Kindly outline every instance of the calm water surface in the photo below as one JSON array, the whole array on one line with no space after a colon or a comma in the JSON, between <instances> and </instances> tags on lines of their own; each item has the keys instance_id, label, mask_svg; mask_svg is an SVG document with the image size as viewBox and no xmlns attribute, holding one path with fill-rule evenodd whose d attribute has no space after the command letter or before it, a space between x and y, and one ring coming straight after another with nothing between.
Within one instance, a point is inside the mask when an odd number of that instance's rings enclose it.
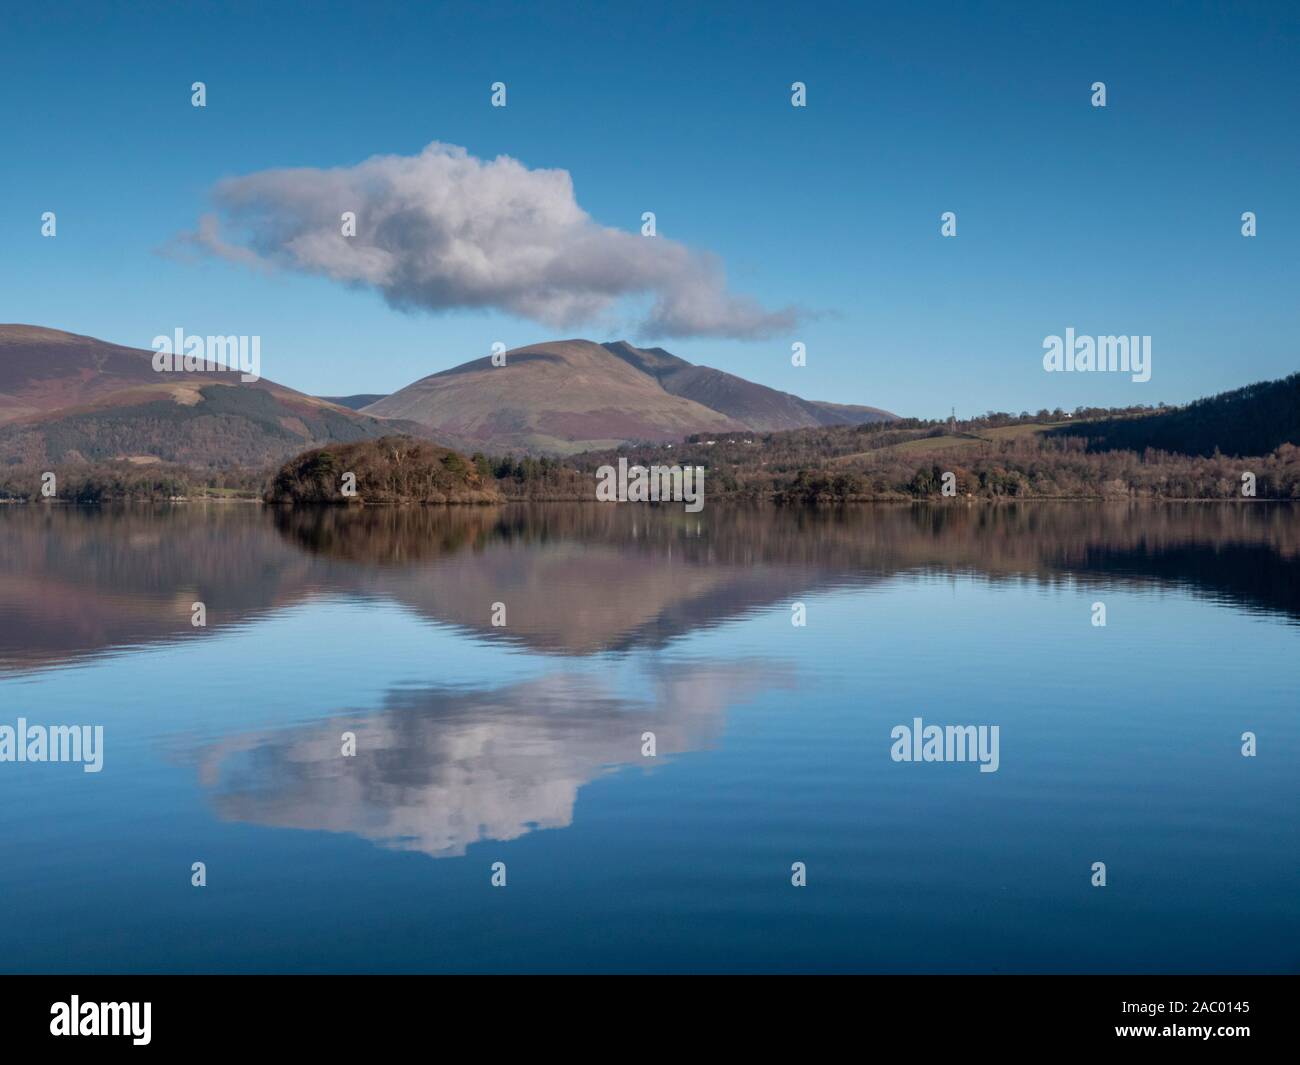
<instances>
[{"instance_id":1,"label":"calm water surface","mask_svg":"<svg viewBox=\"0 0 1300 1065\"><path fill-rule=\"evenodd\" d=\"M103 724L104 770L87 775L77 765L0 763L0 966L6 971L441 971L1298 972L1300 963L1300 511L1298 507L1039 505L997 508L864 508L828 513L564 505L489 509L291 511L243 505L131 509L0 507L0 723ZM891 729L918 716L927 723L999 725L1001 767L891 761ZM192 862L206 862L208 886L190 886ZM1242 732L1258 735L1258 757L1241 756ZM790 886L794 861L806 862L808 887ZM1107 887L1090 886L1093 862L1107 863ZM507 887L490 886L492 863L506 863ZM194 602L207 604L207 628L190 625ZM642 733L656 734L658 757L642 757ZM357 756L340 756L343 733L356 734ZM1091 625L1093 603L1105 603L1107 627Z\"/></svg>"}]
</instances>

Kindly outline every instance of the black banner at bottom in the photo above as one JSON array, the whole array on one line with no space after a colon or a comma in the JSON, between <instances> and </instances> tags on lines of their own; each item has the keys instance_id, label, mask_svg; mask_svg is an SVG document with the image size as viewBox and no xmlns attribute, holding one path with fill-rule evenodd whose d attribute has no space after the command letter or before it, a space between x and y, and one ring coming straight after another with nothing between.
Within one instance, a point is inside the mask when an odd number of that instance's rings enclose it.
<instances>
[{"instance_id":1,"label":"black banner at bottom","mask_svg":"<svg viewBox=\"0 0 1300 1065\"><path fill-rule=\"evenodd\" d=\"M95 976L0 977L0 1045L8 1056L15 1050L99 1053L113 1045L135 1053L262 1048L340 1052L408 1049L413 1039L449 1036L481 1042L486 1054L519 1047L535 1054L568 1043L575 1048L744 1046L753 1041L769 1052L800 1049L814 1052L831 1038L849 1038L864 1048L880 1043L926 1050L942 1047L984 1050L1115 1047L1131 1042L1140 1053L1158 1043L1163 1051L1205 1047L1235 1056L1254 1051L1295 1054L1295 977L1175 976L1112 977L1020 976L707 977L255 976Z\"/></svg>"}]
</instances>

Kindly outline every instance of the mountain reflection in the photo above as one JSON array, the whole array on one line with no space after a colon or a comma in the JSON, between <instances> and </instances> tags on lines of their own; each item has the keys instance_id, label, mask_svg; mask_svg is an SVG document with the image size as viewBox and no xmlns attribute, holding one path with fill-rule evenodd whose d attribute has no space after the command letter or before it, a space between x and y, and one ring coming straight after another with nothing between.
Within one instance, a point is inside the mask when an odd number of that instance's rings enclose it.
<instances>
[{"instance_id":1,"label":"mountain reflection","mask_svg":"<svg viewBox=\"0 0 1300 1065\"><path fill-rule=\"evenodd\" d=\"M580 655L662 645L674 638L826 589L877 582L905 572L964 573L992 580L1027 577L1048 584L1067 579L1178 587L1241 607L1300 619L1300 508L1291 504L1037 504L1024 505L870 506L823 512L716 506L694 516L669 507L567 504L442 508L270 508L243 504L124 508L0 506L0 670L41 668L120 649L207 637L324 593L379 597L485 638L510 641L547 654ZM192 628L189 611L196 600L207 605L207 628ZM502 629L489 624L494 602L506 604L508 624Z\"/></svg>"},{"instance_id":2,"label":"mountain reflection","mask_svg":"<svg viewBox=\"0 0 1300 1065\"><path fill-rule=\"evenodd\" d=\"M601 677L566 671L492 690L434 689L392 691L381 710L364 714L343 714L304 727L230 736L203 748L198 755L199 775L222 819L265 826L351 833L381 845L441 857L463 855L468 845L483 840L511 840L537 829L571 825L577 793L583 785L618 766L656 764L642 755L642 733L655 733L658 758L711 746L721 731L726 709L764 690L791 686L791 671L767 662L659 664L637 685L644 698L635 700L612 690ZM356 755L342 757L342 734L355 733Z\"/></svg>"},{"instance_id":3,"label":"mountain reflection","mask_svg":"<svg viewBox=\"0 0 1300 1065\"><path fill-rule=\"evenodd\" d=\"M674 637L828 588L874 583L906 572L965 573L993 580L1028 577L1047 583L1068 579L1176 586L1242 607L1300 618L1300 506L1174 504L1159 506L1036 503L1017 506L868 506L829 511L718 506L706 515L689 515L672 508L561 504L506 507L474 514L447 508L390 508L366 513L339 507L275 511L276 527L288 538L329 558L355 564L357 588L408 605L424 615L523 643L534 650L579 654L663 644ZM509 626L495 631L488 622L493 601L508 604Z\"/></svg>"}]
</instances>

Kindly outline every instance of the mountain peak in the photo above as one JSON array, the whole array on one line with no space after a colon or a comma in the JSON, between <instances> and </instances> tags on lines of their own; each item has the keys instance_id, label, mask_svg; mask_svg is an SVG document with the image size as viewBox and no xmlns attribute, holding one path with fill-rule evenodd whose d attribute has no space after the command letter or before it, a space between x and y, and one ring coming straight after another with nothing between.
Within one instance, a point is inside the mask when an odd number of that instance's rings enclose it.
<instances>
[{"instance_id":1,"label":"mountain peak","mask_svg":"<svg viewBox=\"0 0 1300 1065\"><path fill-rule=\"evenodd\" d=\"M506 352L504 364L494 365L489 355L431 375L363 408L369 415L410 419L460 440L495 449L512 448L563 453L609 447L630 442L670 442L695 433L736 433L888 420L895 416L876 408L832 405L810 401L707 367L696 365L661 348L640 348L623 339L601 343L575 338L530 344Z\"/></svg>"}]
</instances>

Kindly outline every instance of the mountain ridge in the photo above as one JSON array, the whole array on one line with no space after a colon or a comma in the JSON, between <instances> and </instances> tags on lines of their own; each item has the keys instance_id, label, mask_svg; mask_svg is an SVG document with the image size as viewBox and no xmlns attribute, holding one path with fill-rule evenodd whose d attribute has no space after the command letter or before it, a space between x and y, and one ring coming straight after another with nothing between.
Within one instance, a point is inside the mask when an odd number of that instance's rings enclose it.
<instances>
[{"instance_id":1,"label":"mountain ridge","mask_svg":"<svg viewBox=\"0 0 1300 1065\"><path fill-rule=\"evenodd\" d=\"M311 446L375 438L400 431L432 440L437 435L414 423L384 422L263 378L248 383L229 370L204 370L164 373L153 369L154 352L131 348L79 334L37 326L0 324L0 460L12 466L86 462L177 463L200 468L257 467L284 460Z\"/></svg>"},{"instance_id":2,"label":"mountain ridge","mask_svg":"<svg viewBox=\"0 0 1300 1065\"><path fill-rule=\"evenodd\" d=\"M812 400L752 382L733 374L689 362L661 348L638 349L626 341L613 341L601 345L612 353L655 377L668 392L690 398L743 422L749 430L761 432L829 425L859 424L897 418L893 413L871 406L836 404Z\"/></svg>"},{"instance_id":3,"label":"mountain ridge","mask_svg":"<svg viewBox=\"0 0 1300 1065\"><path fill-rule=\"evenodd\" d=\"M635 442L668 443L699 432L738 433L891 420L897 416L878 408L845 406L806 400L709 367L693 364L661 348L640 349L623 340L603 343L579 338L528 345L504 353L504 365L495 365L488 355L424 377L360 410L374 416L404 418L481 446L571 453Z\"/></svg>"},{"instance_id":4,"label":"mountain ridge","mask_svg":"<svg viewBox=\"0 0 1300 1065\"><path fill-rule=\"evenodd\" d=\"M578 339L539 342L506 352L504 366L487 356L427 375L390 394L368 393L315 397L265 378L245 383L238 372L220 369L162 373L154 368L154 352L40 325L0 324L0 461L13 465L116 461L173 463L208 468L272 465L309 448L401 433L460 450L563 455L627 444L676 442L694 434L735 434L892 420L896 416L879 408L815 402L683 359L661 348L638 348L626 341L597 342Z\"/></svg>"}]
</instances>

